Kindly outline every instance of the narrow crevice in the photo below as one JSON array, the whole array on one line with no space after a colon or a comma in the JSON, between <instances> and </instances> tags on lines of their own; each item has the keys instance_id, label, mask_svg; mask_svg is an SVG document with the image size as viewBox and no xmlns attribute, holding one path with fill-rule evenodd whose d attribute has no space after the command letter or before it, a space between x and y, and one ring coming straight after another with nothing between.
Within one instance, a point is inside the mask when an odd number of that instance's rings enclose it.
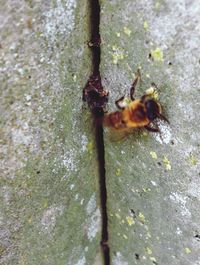
<instances>
[{"instance_id":1,"label":"narrow crevice","mask_svg":"<svg viewBox=\"0 0 200 265\"><path fill-rule=\"evenodd\" d=\"M95 134L97 153L98 157L99 175L99 181L100 197L102 220L101 239L100 243L104 260L104 265L110 265L110 251L108 243L108 225L107 202L106 175L105 166L105 160L104 139L102 121L104 113L104 109L106 104L108 100L108 93L104 90L101 82L100 69L100 63L101 55L100 44L101 42L99 26L100 24L100 7L99 0L89 0L90 8L90 12L91 38L88 44L91 50L92 56L92 73L88 80L86 85L83 91L83 100L87 102L90 108L92 113L95 130Z\"/></svg>"},{"instance_id":2,"label":"narrow crevice","mask_svg":"<svg viewBox=\"0 0 200 265\"><path fill-rule=\"evenodd\" d=\"M101 242L101 246L103 254L104 260L104 264L106 265L110 265L110 252L108 242L108 224L107 205L106 207L107 199L106 179L105 164L104 143L103 133L103 129L101 125L96 125L96 144L98 152L99 169L99 173L100 179L99 178L100 188L100 197L101 205L102 221Z\"/></svg>"}]
</instances>

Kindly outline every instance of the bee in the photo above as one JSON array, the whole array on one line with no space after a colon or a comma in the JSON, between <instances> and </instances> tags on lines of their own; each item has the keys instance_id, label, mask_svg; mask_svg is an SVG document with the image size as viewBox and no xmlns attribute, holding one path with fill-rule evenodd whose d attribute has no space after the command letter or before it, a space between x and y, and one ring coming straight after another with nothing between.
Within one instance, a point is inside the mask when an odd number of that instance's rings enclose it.
<instances>
[{"instance_id":1,"label":"bee","mask_svg":"<svg viewBox=\"0 0 200 265\"><path fill-rule=\"evenodd\" d=\"M135 99L134 96L136 86L141 77L139 69L135 79L132 84L130 91L130 103L124 107L124 96L114 102L119 110L114 112L104 114L103 123L105 127L109 127L118 131L127 131L131 129L138 128L144 128L151 132L161 132L155 122L156 118L162 119L169 123L168 119L162 114L162 109L160 104L152 96L152 94L147 93L143 95L140 99Z\"/></svg>"}]
</instances>

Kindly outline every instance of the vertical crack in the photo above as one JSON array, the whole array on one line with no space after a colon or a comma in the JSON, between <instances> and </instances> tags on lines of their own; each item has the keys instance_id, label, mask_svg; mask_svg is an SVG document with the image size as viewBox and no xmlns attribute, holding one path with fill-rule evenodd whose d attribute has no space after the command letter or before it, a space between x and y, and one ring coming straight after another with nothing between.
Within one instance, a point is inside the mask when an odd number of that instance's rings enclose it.
<instances>
[{"instance_id":1,"label":"vertical crack","mask_svg":"<svg viewBox=\"0 0 200 265\"><path fill-rule=\"evenodd\" d=\"M97 153L98 157L99 177L100 198L102 218L101 239L100 243L104 260L104 265L110 265L110 251L108 243L108 225L107 202L106 175L105 166L105 158L104 141L102 121L104 113L104 108L108 100L108 94L103 88L101 81L100 70L99 70L101 55L100 44L101 42L99 26L100 24L100 7L99 0L89 0L91 15L90 13L91 35L91 39L88 45L91 49L92 55L92 73L87 82L85 87L83 91L83 100L87 102L90 108L92 113L95 130L95 134Z\"/></svg>"}]
</instances>

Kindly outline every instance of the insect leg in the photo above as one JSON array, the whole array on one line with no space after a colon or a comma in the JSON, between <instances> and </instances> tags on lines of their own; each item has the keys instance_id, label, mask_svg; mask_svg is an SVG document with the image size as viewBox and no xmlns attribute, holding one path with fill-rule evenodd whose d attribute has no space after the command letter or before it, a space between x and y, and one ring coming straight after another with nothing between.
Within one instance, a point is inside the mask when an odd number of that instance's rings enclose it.
<instances>
[{"instance_id":1,"label":"insect leg","mask_svg":"<svg viewBox=\"0 0 200 265\"><path fill-rule=\"evenodd\" d=\"M160 129L158 128L154 128L147 125L143 127L146 127L144 128L151 132L160 132Z\"/></svg>"},{"instance_id":2,"label":"insect leg","mask_svg":"<svg viewBox=\"0 0 200 265\"><path fill-rule=\"evenodd\" d=\"M141 78L140 70L138 69L136 74L136 78L134 80L130 89L130 97L133 102L135 100L134 96L135 90L137 84Z\"/></svg>"},{"instance_id":3,"label":"insect leg","mask_svg":"<svg viewBox=\"0 0 200 265\"><path fill-rule=\"evenodd\" d=\"M171 123L169 121L165 116L160 113L158 115L159 118L167 122L167 123Z\"/></svg>"},{"instance_id":4,"label":"insect leg","mask_svg":"<svg viewBox=\"0 0 200 265\"><path fill-rule=\"evenodd\" d=\"M144 103L147 97L148 99L149 95L146 94L142 96L140 100L141 103Z\"/></svg>"},{"instance_id":5,"label":"insect leg","mask_svg":"<svg viewBox=\"0 0 200 265\"><path fill-rule=\"evenodd\" d=\"M118 109L123 110L125 107L119 104L123 102L124 98L124 96L121 97L121 98L115 101L115 105L116 105Z\"/></svg>"}]
</instances>

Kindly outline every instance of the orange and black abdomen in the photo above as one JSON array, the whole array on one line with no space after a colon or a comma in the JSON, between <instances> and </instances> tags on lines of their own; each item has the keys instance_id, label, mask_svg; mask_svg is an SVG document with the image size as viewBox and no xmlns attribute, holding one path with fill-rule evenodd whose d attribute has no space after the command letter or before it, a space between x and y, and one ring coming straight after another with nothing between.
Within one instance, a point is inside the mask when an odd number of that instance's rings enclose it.
<instances>
[{"instance_id":1,"label":"orange and black abdomen","mask_svg":"<svg viewBox=\"0 0 200 265\"><path fill-rule=\"evenodd\" d=\"M143 127L149 124L149 120L147 116L146 111L143 104L138 100L134 100L136 101L131 102L125 109L107 114L105 114L104 119L104 126L109 127L120 130L132 128Z\"/></svg>"},{"instance_id":2,"label":"orange and black abdomen","mask_svg":"<svg viewBox=\"0 0 200 265\"><path fill-rule=\"evenodd\" d=\"M111 113L105 114L104 119L104 123L103 121L104 126L109 127L111 127L117 129L122 129L126 128L126 124L123 122L122 115L122 111L115 111L117 112L113 112Z\"/></svg>"}]
</instances>

